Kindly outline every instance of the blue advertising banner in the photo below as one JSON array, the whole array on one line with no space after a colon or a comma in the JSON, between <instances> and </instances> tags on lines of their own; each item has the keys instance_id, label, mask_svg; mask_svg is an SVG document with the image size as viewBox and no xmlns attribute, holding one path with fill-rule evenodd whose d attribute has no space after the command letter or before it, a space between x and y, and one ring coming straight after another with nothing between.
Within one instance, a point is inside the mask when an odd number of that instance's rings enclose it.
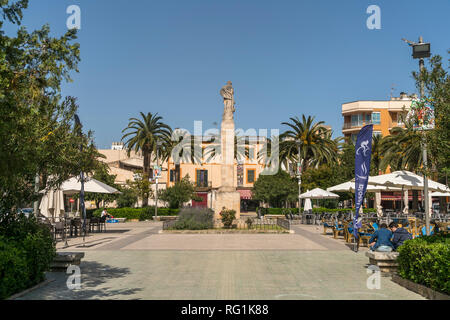
<instances>
[{"instance_id":1,"label":"blue advertising banner","mask_svg":"<svg viewBox=\"0 0 450 320\"><path fill-rule=\"evenodd\" d=\"M355 153L355 208L356 212L353 224L354 225L353 232L354 230L355 239L359 239L359 230L362 226L362 221L359 216L360 209L363 203L367 188L370 173L370 169L372 150L373 129L373 125L369 125L362 128L358 136L355 148L356 152Z\"/></svg>"}]
</instances>

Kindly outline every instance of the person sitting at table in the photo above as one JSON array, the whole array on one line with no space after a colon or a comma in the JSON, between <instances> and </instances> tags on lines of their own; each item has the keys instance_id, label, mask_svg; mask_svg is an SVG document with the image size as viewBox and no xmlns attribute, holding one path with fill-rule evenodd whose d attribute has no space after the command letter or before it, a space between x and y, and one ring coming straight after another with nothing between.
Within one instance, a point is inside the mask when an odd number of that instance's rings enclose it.
<instances>
[{"instance_id":1,"label":"person sitting at table","mask_svg":"<svg viewBox=\"0 0 450 320\"><path fill-rule=\"evenodd\" d=\"M382 225L381 223L379 230L375 231L371 237L369 241L369 246L372 251L385 252L392 252L394 248L394 247L391 241L392 236L392 232L391 231L387 229L387 224L383 223Z\"/></svg>"},{"instance_id":2,"label":"person sitting at table","mask_svg":"<svg viewBox=\"0 0 450 320\"><path fill-rule=\"evenodd\" d=\"M389 229L393 232L393 236L391 241L393 245L395 250L397 250L402 244L403 246L404 241L412 239L412 235L405 229L403 228L399 228L398 224L396 222L392 222L389 226Z\"/></svg>"},{"instance_id":3,"label":"person sitting at table","mask_svg":"<svg viewBox=\"0 0 450 320\"><path fill-rule=\"evenodd\" d=\"M102 218L106 217L106 219L111 218L111 216L107 211L106 209L102 209L104 210L102 211L101 216Z\"/></svg>"}]
</instances>

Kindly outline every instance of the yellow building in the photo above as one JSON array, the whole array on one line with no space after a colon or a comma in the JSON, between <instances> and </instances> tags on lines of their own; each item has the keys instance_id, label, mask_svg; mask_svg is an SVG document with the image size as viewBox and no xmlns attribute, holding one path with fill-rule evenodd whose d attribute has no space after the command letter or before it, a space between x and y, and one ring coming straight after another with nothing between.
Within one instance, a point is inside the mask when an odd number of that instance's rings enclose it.
<instances>
[{"instance_id":1,"label":"yellow building","mask_svg":"<svg viewBox=\"0 0 450 320\"><path fill-rule=\"evenodd\" d=\"M355 142L358 134L362 127L366 125L373 124L374 126L374 135L388 136L391 129L398 126L403 127L404 125L402 121L406 115L406 113L410 108L413 96L409 96L405 93L401 93L400 97L384 101L369 101L363 100L346 103L342 105L342 114L344 118L344 124L342 132L346 139L350 139Z\"/></svg>"},{"instance_id":2,"label":"yellow building","mask_svg":"<svg viewBox=\"0 0 450 320\"><path fill-rule=\"evenodd\" d=\"M161 177L158 181L158 189L161 190L172 186L183 177L189 175L190 181L194 183L196 187L197 194L203 201L191 203L195 207L207 207L212 208L214 201L213 190L217 190L220 186L221 182L221 163L217 157L210 159L206 151L211 144L203 141L202 146L204 153L201 163L190 163L182 161L177 165L172 158L161 164L162 170ZM258 159L258 154L264 145L264 139L259 139L256 137L250 137L250 143L244 146L247 155L242 158L239 162L235 159L235 172L234 177L238 192L241 194L241 203L243 211L250 210L254 210L258 204L252 200L251 189L261 173L264 169L264 165ZM141 153L136 153L132 152L128 158L127 152L120 143L113 143L112 149L100 150L98 151L106 157L99 160L106 163L110 169L110 173L116 175L116 183L120 185L125 185L128 180L134 181L136 172L143 170L143 158ZM149 198L149 205L154 205L154 200ZM150 164L152 168L156 164L156 160ZM149 175L153 180L153 169ZM156 184L152 184L153 190L156 190ZM164 206L164 203L158 203L159 206Z\"/></svg>"}]
</instances>

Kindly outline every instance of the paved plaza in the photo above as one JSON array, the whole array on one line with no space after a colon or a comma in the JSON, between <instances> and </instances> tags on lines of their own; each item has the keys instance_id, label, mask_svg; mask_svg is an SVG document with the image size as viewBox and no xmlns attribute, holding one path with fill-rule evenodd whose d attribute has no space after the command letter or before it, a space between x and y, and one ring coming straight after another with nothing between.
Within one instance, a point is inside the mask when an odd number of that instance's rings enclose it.
<instances>
[{"instance_id":1,"label":"paved plaza","mask_svg":"<svg viewBox=\"0 0 450 320\"><path fill-rule=\"evenodd\" d=\"M18 299L124 299L179 300L252 299L262 300L341 299L347 300L364 299L388 300L424 298L392 282L389 277L382 277L380 290L369 290L366 283L369 276L366 269L368 261L363 252L354 253L340 240L333 239L330 235L324 236L318 226L293 226L295 234L241 234L225 235L205 234L201 235L183 234L160 234L162 224L157 222L143 222L108 225L108 232L87 237L84 248L80 238L68 241L70 246L65 251L83 251L86 255L81 264L82 281L80 290L68 290L66 283L68 276L64 273L48 273L49 284L31 292Z\"/></svg>"}]
</instances>

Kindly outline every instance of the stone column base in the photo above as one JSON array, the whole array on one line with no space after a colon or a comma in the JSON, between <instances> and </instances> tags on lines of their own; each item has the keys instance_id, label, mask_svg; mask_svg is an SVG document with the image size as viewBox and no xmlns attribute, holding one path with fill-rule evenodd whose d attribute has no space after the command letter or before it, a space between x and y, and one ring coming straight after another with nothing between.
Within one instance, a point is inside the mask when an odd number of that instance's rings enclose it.
<instances>
[{"instance_id":1,"label":"stone column base","mask_svg":"<svg viewBox=\"0 0 450 320\"><path fill-rule=\"evenodd\" d=\"M215 219L220 219L220 213L223 209L224 207L229 210L233 210L236 211L236 219L240 219L240 193L236 191L232 191L228 192L224 191L218 191L216 195L215 206L214 210L215 214Z\"/></svg>"}]
</instances>

